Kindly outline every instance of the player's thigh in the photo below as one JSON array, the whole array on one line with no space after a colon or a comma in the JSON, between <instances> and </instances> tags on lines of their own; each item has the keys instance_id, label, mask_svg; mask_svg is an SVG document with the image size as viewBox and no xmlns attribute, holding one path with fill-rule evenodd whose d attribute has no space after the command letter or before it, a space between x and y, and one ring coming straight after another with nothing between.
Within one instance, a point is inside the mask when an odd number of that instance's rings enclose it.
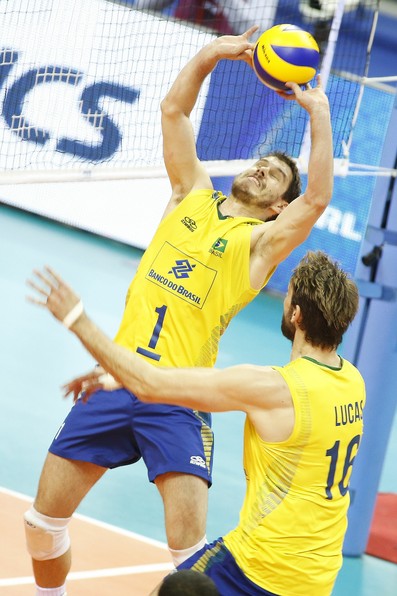
<instances>
[{"instance_id":1,"label":"player's thigh","mask_svg":"<svg viewBox=\"0 0 397 596\"><path fill-rule=\"evenodd\" d=\"M107 469L98 465L87 462L66 459L50 453L48 453L44 464L39 483L38 491L35 501L35 508L42 514L52 517L70 517L84 497L96 482L100 479Z\"/></svg>"},{"instance_id":2,"label":"player's thigh","mask_svg":"<svg viewBox=\"0 0 397 596\"><path fill-rule=\"evenodd\" d=\"M155 482L163 501L166 516L190 519L196 519L200 524L205 526L208 507L208 482L201 477L190 474L174 473L167 473L156 477Z\"/></svg>"}]
</instances>

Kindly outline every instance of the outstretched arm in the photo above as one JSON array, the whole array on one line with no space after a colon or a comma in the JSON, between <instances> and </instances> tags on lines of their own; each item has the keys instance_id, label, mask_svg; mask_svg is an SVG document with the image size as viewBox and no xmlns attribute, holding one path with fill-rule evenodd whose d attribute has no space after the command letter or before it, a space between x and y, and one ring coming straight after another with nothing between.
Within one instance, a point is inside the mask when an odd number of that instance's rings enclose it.
<instances>
[{"instance_id":1,"label":"outstretched arm","mask_svg":"<svg viewBox=\"0 0 397 596\"><path fill-rule=\"evenodd\" d=\"M163 148L165 164L172 188L172 196L171 203L167 211L186 196L191 190L201 188L212 188L212 184L209 176L197 157L194 133L190 119L190 115L195 105L202 85L205 79L222 59L239 60L252 64L252 52L254 45L249 40L250 36L256 31L258 27L252 27L240 36L222 36L214 40L205 46L187 63L178 76L161 104L162 116Z\"/></svg>"},{"instance_id":2,"label":"outstretched arm","mask_svg":"<svg viewBox=\"0 0 397 596\"><path fill-rule=\"evenodd\" d=\"M248 365L237 366L222 370L203 368L180 369L155 367L125 348L114 343L92 322L83 310L74 310L81 301L72 289L49 267L43 273L35 271L36 279L28 282L37 297L28 298L33 302L48 309L57 319L65 324L65 318L71 330L96 360L123 386L135 393L141 401L159 403L170 403L193 409L218 412L233 410L242 410L255 417L255 412L277 408L283 408L286 403L286 386L280 375L270 367L266 368ZM92 382L97 389L98 383L97 377L86 377L82 389L90 389ZM73 311L79 313L74 321L68 314Z\"/></svg>"},{"instance_id":3,"label":"outstretched arm","mask_svg":"<svg viewBox=\"0 0 397 596\"><path fill-rule=\"evenodd\" d=\"M279 264L298 246L308 237L314 225L331 201L333 189L333 147L330 111L328 99L322 87L321 76L318 74L316 87L312 89L309 84L304 91L296 83L286 83L294 93L278 92L280 96L289 101L294 100L304 109L308 112L310 120L311 146L308 168L307 186L304 193L285 207L274 222L260 226L252 233L258 236L253 238L254 244L251 261L251 279L255 281L263 282L270 270Z\"/></svg>"}]
</instances>

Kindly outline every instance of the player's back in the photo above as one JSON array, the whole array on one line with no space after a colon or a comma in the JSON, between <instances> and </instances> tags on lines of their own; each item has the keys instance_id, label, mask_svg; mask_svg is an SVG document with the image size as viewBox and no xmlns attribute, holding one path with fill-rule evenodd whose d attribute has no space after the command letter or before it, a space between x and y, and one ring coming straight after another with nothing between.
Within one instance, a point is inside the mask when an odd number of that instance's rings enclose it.
<instances>
[{"instance_id":1,"label":"player's back","mask_svg":"<svg viewBox=\"0 0 397 596\"><path fill-rule=\"evenodd\" d=\"M347 511L349 503L348 485L354 459L358 449L363 429L363 410L365 402L365 389L363 380L356 368L345 360L339 369L322 365L308 358L298 358L282 368L276 367L289 386L294 403L295 423L291 436L285 441L277 443L262 442L251 422L246 421L244 451L244 466L247 477L247 491L238 527L225 537L225 542L240 566L252 581L276 593L298 596L312 593L321 596L329 595L342 561L342 545L347 523Z\"/></svg>"}]
</instances>

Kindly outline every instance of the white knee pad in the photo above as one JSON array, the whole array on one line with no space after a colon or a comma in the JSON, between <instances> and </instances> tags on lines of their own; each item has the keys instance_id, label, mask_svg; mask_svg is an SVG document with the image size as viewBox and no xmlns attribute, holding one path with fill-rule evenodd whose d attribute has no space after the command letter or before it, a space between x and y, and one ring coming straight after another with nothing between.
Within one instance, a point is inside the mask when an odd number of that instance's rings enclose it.
<instances>
[{"instance_id":1,"label":"white knee pad","mask_svg":"<svg viewBox=\"0 0 397 596\"><path fill-rule=\"evenodd\" d=\"M24 514L25 529L27 549L32 558L40 561L54 559L64 554L70 548L70 540L68 530L68 524L71 518L52 518L37 512L33 506Z\"/></svg>"}]
</instances>

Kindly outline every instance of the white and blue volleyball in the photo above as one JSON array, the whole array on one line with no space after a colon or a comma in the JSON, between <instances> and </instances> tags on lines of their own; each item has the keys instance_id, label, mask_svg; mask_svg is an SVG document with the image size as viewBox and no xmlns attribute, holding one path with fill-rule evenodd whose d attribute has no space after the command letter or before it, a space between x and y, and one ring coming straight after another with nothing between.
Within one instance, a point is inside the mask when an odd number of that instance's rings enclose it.
<instances>
[{"instance_id":1,"label":"white and blue volleyball","mask_svg":"<svg viewBox=\"0 0 397 596\"><path fill-rule=\"evenodd\" d=\"M269 29L260 36L255 46L253 57L253 66L256 74L262 83L274 90L286 90L285 82L294 82L300 85L304 85L311 81L316 74L320 58L319 47L313 36L308 32L293 24L280 24Z\"/></svg>"}]
</instances>

